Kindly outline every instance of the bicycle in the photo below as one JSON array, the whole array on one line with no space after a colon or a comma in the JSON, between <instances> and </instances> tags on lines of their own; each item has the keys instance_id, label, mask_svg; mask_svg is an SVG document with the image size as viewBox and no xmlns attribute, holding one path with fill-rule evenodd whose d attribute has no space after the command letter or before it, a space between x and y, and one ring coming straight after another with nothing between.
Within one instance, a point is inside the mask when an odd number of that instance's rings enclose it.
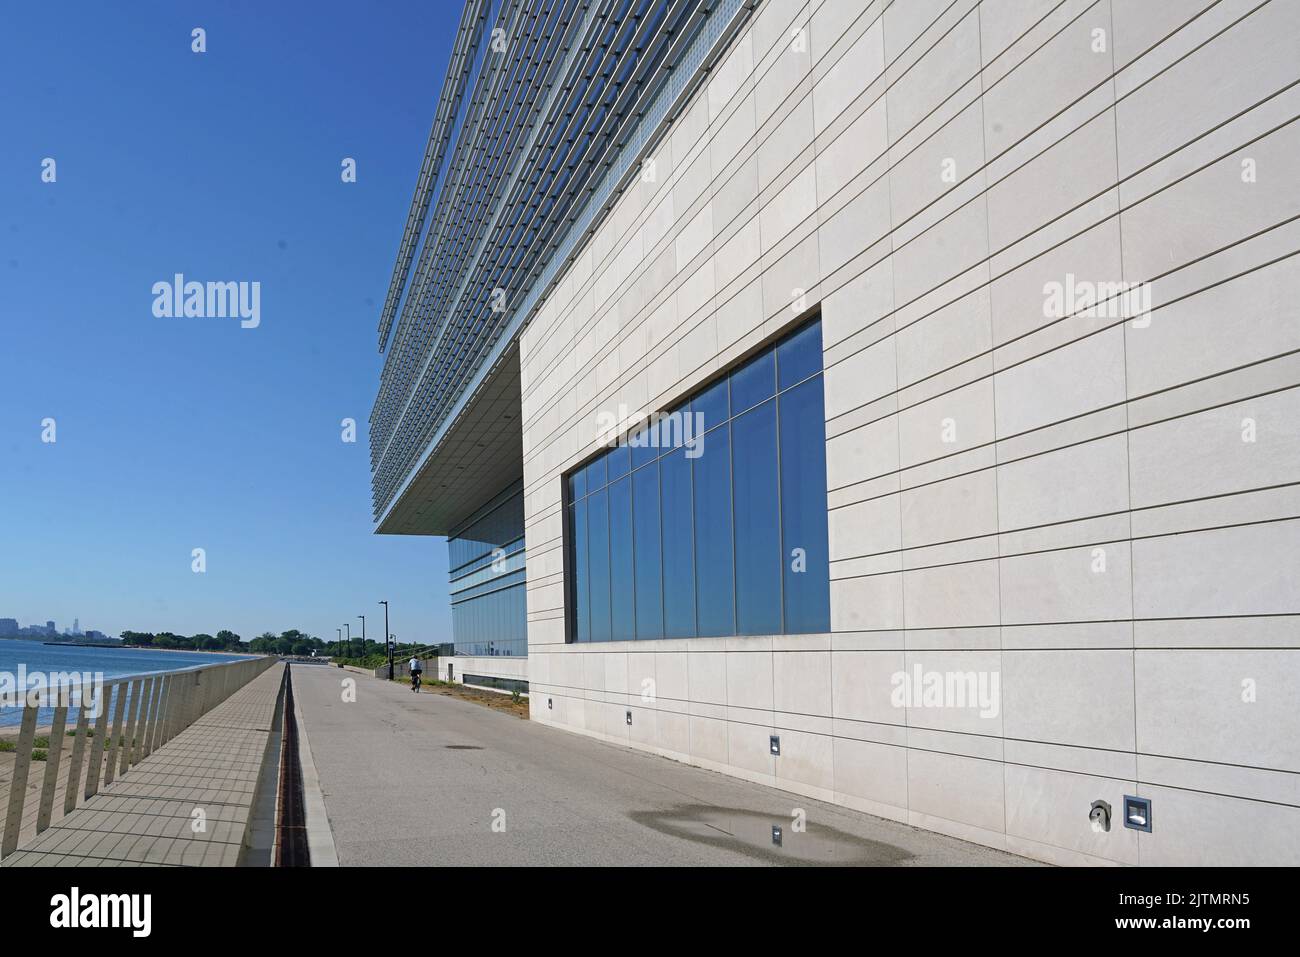
<instances>
[{"instance_id":1,"label":"bicycle","mask_svg":"<svg viewBox=\"0 0 1300 957\"><path fill-rule=\"evenodd\" d=\"M422 674L419 670L411 673L411 687L413 692L418 693Z\"/></svg>"}]
</instances>

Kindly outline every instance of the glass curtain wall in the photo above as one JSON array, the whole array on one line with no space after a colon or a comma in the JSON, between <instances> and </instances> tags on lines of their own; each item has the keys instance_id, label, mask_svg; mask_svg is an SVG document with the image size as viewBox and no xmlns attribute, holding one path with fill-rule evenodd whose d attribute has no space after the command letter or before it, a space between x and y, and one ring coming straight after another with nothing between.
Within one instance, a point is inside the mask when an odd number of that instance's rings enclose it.
<instances>
[{"instance_id":1,"label":"glass curtain wall","mask_svg":"<svg viewBox=\"0 0 1300 957\"><path fill-rule=\"evenodd\" d=\"M570 598L569 640L582 642L708 636L825 633L830 629L824 401L820 321L814 320L781 340L567 476L565 492Z\"/></svg>"},{"instance_id":2,"label":"glass curtain wall","mask_svg":"<svg viewBox=\"0 0 1300 957\"><path fill-rule=\"evenodd\" d=\"M492 500L458 532L448 538L450 592L455 653L459 655L492 656L527 656L527 638L523 482L517 482Z\"/></svg>"}]
</instances>

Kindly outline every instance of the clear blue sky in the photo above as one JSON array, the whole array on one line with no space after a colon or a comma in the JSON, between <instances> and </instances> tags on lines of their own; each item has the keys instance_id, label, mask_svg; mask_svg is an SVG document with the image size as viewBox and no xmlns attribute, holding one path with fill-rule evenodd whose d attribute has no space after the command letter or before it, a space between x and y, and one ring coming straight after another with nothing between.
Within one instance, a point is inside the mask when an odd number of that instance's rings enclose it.
<instances>
[{"instance_id":1,"label":"clear blue sky","mask_svg":"<svg viewBox=\"0 0 1300 957\"><path fill-rule=\"evenodd\" d=\"M255 634L297 627L332 641L340 624L366 613L369 637L382 636L382 598L392 602L392 629L401 640L450 640L444 540L372 534L367 424L380 366L375 331L461 7L457 2L91 2L39 4L0 0L0 447L0 616L100 629ZM242 330L237 319L155 318L151 286L180 272L189 279L261 282L261 326ZM342 158L357 159L358 183L340 181ZM191 29L207 30L207 53L191 53ZM342 443L340 420L357 420L357 443ZM206 549L207 573L191 572L191 549ZM57 183L41 183L43 158L57 160ZM57 443L41 442L41 421L57 421Z\"/></svg>"}]
</instances>

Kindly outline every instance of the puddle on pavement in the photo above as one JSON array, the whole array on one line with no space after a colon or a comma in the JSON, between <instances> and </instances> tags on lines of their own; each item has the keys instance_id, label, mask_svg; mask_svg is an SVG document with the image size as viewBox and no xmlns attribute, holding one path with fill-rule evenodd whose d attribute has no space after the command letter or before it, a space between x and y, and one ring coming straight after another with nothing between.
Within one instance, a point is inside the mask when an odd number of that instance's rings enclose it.
<instances>
[{"instance_id":1,"label":"puddle on pavement","mask_svg":"<svg viewBox=\"0 0 1300 957\"><path fill-rule=\"evenodd\" d=\"M880 866L896 865L913 857L911 853L893 845L868 839L808 820L804 832L795 832L791 815L772 814L744 809L732 809L703 805L682 805L668 810L632 812L629 816L635 821L660 833L741 853L770 863L845 866L871 865ZM773 844L773 826L781 829L781 846Z\"/></svg>"}]
</instances>

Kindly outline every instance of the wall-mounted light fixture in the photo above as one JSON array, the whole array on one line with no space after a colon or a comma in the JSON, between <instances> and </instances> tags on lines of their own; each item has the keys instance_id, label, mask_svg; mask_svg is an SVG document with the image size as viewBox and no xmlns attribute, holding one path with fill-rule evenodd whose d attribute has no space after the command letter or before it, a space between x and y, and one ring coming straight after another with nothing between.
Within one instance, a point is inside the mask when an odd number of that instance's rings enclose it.
<instances>
[{"instance_id":1,"label":"wall-mounted light fixture","mask_svg":"<svg viewBox=\"0 0 1300 957\"><path fill-rule=\"evenodd\" d=\"M776 735L771 735L769 741L769 746L770 754L774 756L779 756L781 752L780 745L780 738Z\"/></svg>"},{"instance_id":2,"label":"wall-mounted light fixture","mask_svg":"<svg viewBox=\"0 0 1300 957\"><path fill-rule=\"evenodd\" d=\"M1148 832L1152 832L1152 802L1150 798L1146 798L1124 795L1124 823L1125 827Z\"/></svg>"}]
</instances>

